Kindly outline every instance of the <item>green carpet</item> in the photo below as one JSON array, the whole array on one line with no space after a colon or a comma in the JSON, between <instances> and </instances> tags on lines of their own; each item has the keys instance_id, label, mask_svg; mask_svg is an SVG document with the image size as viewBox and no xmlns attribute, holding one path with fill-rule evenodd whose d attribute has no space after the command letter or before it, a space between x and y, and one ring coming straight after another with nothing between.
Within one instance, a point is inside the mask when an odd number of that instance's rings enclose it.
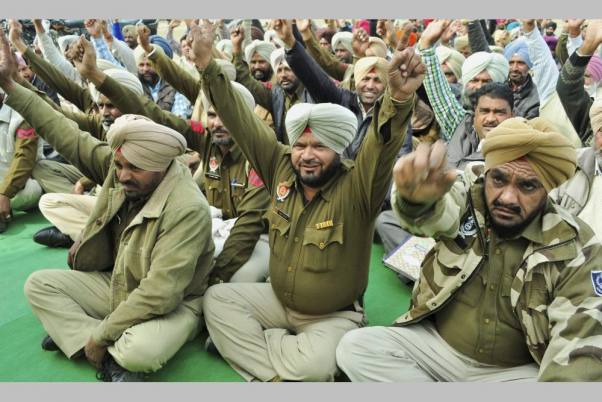
<instances>
[{"instance_id":1,"label":"green carpet","mask_svg":"<svg viewBox=\"0 0 602 402\"><path fill-rule=\"evenodd\" d=\"M52 249L36 244L31 240L34 233L49 224L39 212L25 214L16 213L6 233L0 234L0 287L2 291L0 298L0 381L67 381L95 381L95 371L83 358L70 361L59 352L45 352L40 347L40 342L45 334L44 329L32 312L23 292L25 280L31 272L46 268L67 268L66 259L68 252L64 249ZM217 382L242 381L241 377L223 360L205 352L203 346L207 333L203 332L194 340L185 345L159 372L149 375L148 381L200 381ZM387 325L408 309L410 290L399 281L396 275L382 264L383 247L375 244L372 250L369 285L365 298L365 308L370 325Z\"/></svg>"}]
</instances>

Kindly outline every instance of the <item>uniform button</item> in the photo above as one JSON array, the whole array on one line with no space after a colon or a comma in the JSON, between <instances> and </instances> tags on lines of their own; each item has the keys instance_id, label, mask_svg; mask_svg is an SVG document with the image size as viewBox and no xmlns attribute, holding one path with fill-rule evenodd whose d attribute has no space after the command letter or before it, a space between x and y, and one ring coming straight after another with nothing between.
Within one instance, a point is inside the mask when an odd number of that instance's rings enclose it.
<instances>
[{"instance_id":1,"label":"uniform button","mask_svg":"<svg viewBox=\"0 0 602 402\"><path fill-rule=\"evenodd\" d=\"M431 305L432 307L436 307L437 305L437 303L436 302L432 302Z\"/></svg>"},{"instance_id":2,"label":"uniform button","mask_svg":"<svg viewBox=\"0 0 602 402\"><path fill-rule=\"evenodd\" d=\"M276 227L275 223L274 225L273 223L271 226L272 229L275 229Z\"/></svg>"},{"instance_id":3,"label":"uniform button","mask_svg":"<svg viewBox=\"0 0 602 402\"><path fill-rule=\"evenodd\" d=\"M495 291L495 286L493 285L491 285L490 284L489 289L493 291L494 289Z\"/></svg>"},{"instance_id":4,"label":"uniform button","mask_svg":"<svg viewBox=\"0 0 602 402\"><path fill-rule=\"evenodd\" d=\"M97 219L96 221L96 225L100 226L101 224L102 226L102 221L101 219Z\"/></svg>"},{"instance_id":5,"label":"uniform button","mask_svg":"<svg viewBox=\"0 0 602 402\"><path fill-rule=\"evenodd\" d=\"M485 318L484 321L485 324L489 324L490 320L487 318Z\"/></svg>"},{"instance_id":6,"label":"uniform button","mask_svg":"<svg viewBox=\"0 0 602 402\"><path fill-rule=\"evenodd\" d=\"M482 349L479 349L479 353L484 353L484 349L480 348Z\"/></svg>"},{"instance_id":7,"label":"uniform button","mask_svg":"<svg viewBox=\"0 0 602 402\"><path fill-rule=\"evenodd\" d=\"M291 266L288 267L288 272L291 272L295 269Z\"/></svg>"},{"instance_id":8,"label":"uniform button","mask_svg":"<svg viewBox=\"0 0 602 402\"><path fill-rule=\"evenodd\" d=\"M498 248L496 248L495 253L495 254L500 255L501 254L501 250Z\"/></svg>"},{"instance_id":9,"label":"uniform button","mask_svg":"<svg viewBox=\"0 0 602 402\"><path fill-rule=\"evenodd\" d=\"M294 242L298 242L299 240L299 238L298 237L294 237Z\"/></svg>"},{"instance_id":10,"label":"uniform button","mask_svg":"<svg viewBox=\"0 0 602 402\"><path fill-rule=\"evenodd\" d=\"M461 279L465 279L466 277L466 275L465 274L461 274L460 277Z\"/></svg>"},{"instance_id":11,"label":"uniform button","mask_svg":"<svg viewBox=\"0 0 602 402\"><path fill-rule=\"evenodd\" d=\"M326 248L325 247L325 243L324 242L320 242L319 244L319 248L322 249Z\"/></svg>"}]
</instances>

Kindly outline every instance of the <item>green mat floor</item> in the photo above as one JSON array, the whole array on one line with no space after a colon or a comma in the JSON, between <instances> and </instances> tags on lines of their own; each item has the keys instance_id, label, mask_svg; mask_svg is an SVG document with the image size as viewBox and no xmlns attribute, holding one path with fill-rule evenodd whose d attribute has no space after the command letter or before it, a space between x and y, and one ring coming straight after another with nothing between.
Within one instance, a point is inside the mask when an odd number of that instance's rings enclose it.
<instances>
[{"instance_id":1,"label":"green mat floor","mask_svg":"<svg viewBox=\"0 0 602 402\"><path fill-rule=\"evenodd\" d=\"M40 347L40 342L45 334L43 327L33 314L23 292L23 286L28 275L37 270L47 268L67 268L66 259L68 252L64 249L51 249L32 242L32 236L37 230L50 225L39 212L25 214L16 213L7 231L0 235L0 286L2 290L0 298L0 381L80 381L84 382L95 381L95 370L83 359L70 361L59 352L45 352ZM204 352L203 345L207 334L205 330L195 339L187 344L158 372L148 376L148 381L196 381L221 382L242 381L241 377L222 359ZM382 264L383 249L381 245L375 244L372 249L369 284L365 299L365 308L370 325L387 325L408 309L410 290L399 281L396 275Z\"/></svg>"}]
</instances>

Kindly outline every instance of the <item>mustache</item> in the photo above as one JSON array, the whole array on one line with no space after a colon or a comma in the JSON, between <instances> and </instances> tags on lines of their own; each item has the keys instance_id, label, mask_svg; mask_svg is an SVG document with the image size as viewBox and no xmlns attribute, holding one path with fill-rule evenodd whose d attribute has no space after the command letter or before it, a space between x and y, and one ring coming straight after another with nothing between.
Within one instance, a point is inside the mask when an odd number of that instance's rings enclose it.
<instances>
[{"instance_id":1,"label":"mustache","mask_svg":"<svg viewBox=\"0 0 602 402\"><path fill-rule=\"evenodd\" d=\"M493 207L496 208L503 208L515 213L516 214L520 214L521 210L521 209L518 205L512 204L504 204L500 202L496 199L493 203Z\"/></svg>"}]
</instances>

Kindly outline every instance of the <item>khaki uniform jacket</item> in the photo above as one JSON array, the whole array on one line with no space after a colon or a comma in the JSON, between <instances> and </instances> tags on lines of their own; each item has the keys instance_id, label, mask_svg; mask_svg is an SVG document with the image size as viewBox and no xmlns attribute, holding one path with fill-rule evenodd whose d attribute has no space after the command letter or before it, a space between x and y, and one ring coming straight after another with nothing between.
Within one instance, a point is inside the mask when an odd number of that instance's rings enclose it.
<instances>
[{"instance_id":1,"label":"khaki uniform jacket","mask_svg":"<svg viewBox=\"0 0 602 402\"><path fill-rule=\"evenodd\" d=\"M574 215L577 216L581 213L590 198L592 185L594 180L596 159L594 147L583 148L578 150L577 165L577 169L574 176L557 188L550 191L550 197L559 205L566 209Z\"/></svg>"},{"instance_id":2,"label":"khaki uniform jacket","mask_svg":"<svg viewBox=\"0 0 602 402\"><path fill-rule=\"evenodd\" d=\"M602 343L600 339L602 299L595 291L593 281L602 264L602 247L589 226L563 209L556 206L548 199L541 221L542 225L541 240L528 245L519 268L512 280L509 301L522 328L527 346L533 358L540 366L539 379L549 381L600 381L602 377ZM492 257L488 256L486 214L482 175L473 183L463 173L458 179L450 191L432 207L410 205L393 192L393 207L399 217L403 228L418 236L434 237L438 242L424 259L419 280L414 288L410 310L395 321L396 325L407 325L418 322L434 313L454 297L459 289ZM460 316L457 325L462 325Z\"/></svg>"},{"instance_id":3,"label":"khaki uniform jacket","mask_svg":"<svg viewBox=\"0 0 602 402\"><path fill-rule=\"evenodd\" d=\"M239 147L235 144L227 155L223 156L219 147L212 143L210 133L199 124L189 122L170 112L162 110L156 103L143 96L137 95L108 76L98 90L109 98L123 113L132 113L146 116L158 123L169 127L181 133L187 141L188 147L200 153L205 172L201 186L210 205L222 210L224 219L238 218L216 262L210 283L226 282L250 257L260 234L265 231L262 217L270 203L266 190L256 190L256 186L263 187L262 183L250 183L249 178L249 166Z\"/></svg>"},{"instance_id":4,"label":"khaki uniform jacket","mask_svg":"<svg viewBox=\"0 0 602 402\"><path fill-rule=\"evenodd\" d=\"M100 183L104 183L96 204L82 234L82 242L74 257L73 269L84 271L101 271L112 270L110 306L111 312L92 333L94 340L105 345L116 341L126 329L138 323L170 313L183 302L192 303L198 308L200 303L200 297L206 290L214 249L211 233L211 222L208 204L195 184L187 168L176 161L172 162L164 178L143 207L122 233L118 251L114 249L109 223L126 200L122 186L116 180L113 153L108 145L79 130L76 124L55 111L31 91L19 87L8 97L8 102L58 151L87 176Z\"/></svg>"},{"instance_id":5,"label":"khaki uniform jacket","mask_svg":"<svg viewBox=\"0 0 602 402\"><path fill-rule=\"evenodd\" d=\"M304 206L304 196L291 163L290 147L278 143L270 128L248 109L217 64L213 60L201 74L203 89L212 101L219 116L267 187L271 198L267 217L269 224L270 261L269 265L271 284L279 300L284 306L305 314L325 314L344 309L359 299L366 289L374 223L390 185L394 160L403 142L413 105L413 99L405 103L393 103L387 91L382 102L376 106L372 123L356 161L345 160L336 174L316 195L308 204Z\"/></svg>"}]
</instances>

